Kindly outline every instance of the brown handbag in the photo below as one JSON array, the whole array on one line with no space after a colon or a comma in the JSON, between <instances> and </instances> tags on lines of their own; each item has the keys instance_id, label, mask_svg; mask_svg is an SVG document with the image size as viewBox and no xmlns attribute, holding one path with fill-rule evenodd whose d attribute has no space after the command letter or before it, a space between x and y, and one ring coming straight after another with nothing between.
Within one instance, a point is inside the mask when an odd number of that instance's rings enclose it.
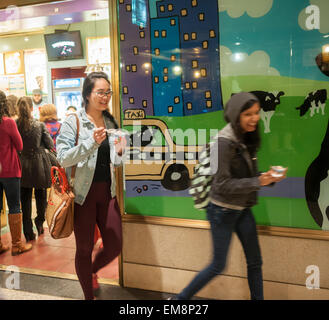
<instances>
[{"instance_id":1,"label":"brown handbag","mask_svg":"<svg viewBox=\"0 0 329 320\"><path fill-rule=\"evenodd\" d=\"M51 169L51 177L52 183L49 194L48 202L46 210L46 217L47 223L51 237L55 239L59 239L68 237L73 233L74 219L74 202L75 196L73 192L73 186L68 181L65 173L65 169L59 166L53 166ZM75 146L78 144L79 130L79 121L78 117L75 113L77 124L77 130ZM71 174L71 182L73 182L75 175L76 165L72 167Z\"/></svg>"}]
</instances>

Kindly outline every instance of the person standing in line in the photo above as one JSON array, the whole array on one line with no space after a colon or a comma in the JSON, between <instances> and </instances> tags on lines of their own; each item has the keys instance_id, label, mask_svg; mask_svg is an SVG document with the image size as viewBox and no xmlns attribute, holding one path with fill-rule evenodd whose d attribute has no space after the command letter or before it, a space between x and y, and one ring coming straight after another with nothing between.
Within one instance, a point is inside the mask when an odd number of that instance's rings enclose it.
<instances>
[{"instance_id":1,"label":"person standing in line","mask_svg":"<svg viewBox=\"0 0 329 320\"><path fill-rule=\"evenodd\" d=\"M17 96L13 95L8 95L7 98L8 107L8 111L9 115L12 119L17 120L18 116L17 104L18 98Z\"/></svg>"},{"instance_id":2,"label":"person standing in line","mask_svg":"<svg viewBox=\"0 0 329 320\"><path fill-rule=\"evenodd\" d=\"M71 105L72 106L67 107L66 112L66 116L70 114L70 113L74 113L77 112L77 108L75 106Z\"/></svg>"},{"instance_id":3,"label":"person standing in line","mask_svg":"<svg viewBox=\"0 0 329 320\"><path fill-rule=\"evenodd\" d=\"M12 255L14 256L23 253L32 249L32 244L23 244L21 239L22 231L22 216L20 204L20 193L21 165L19 159L18 154L23 148L23 143L14 120L8 117L8 107L5 92L0 91L0 135L1 139L0 148L0 162L1 166L0 175L0 193L1 197L0 206L0 212L3 204L2 200L3 190L5 193L9 209L8 219L9 227L12 239ZM0 240L0 254L10 249L8 247L1 243L1 237Z\"/></svg>"},{"instance_id":4,"label":"person standing in line","mask_svg":"<svg viewBox=\"0 0 329 320\"><path fill-rule=\"evenodd\" d=\"M61 127L61 123L58 121L57 114L57 110L55 105L53 104L47 104L43 106L42 106L40 110L40 121L45 123L46 127L47 128L49 133L53 140L54 146L55 152L56 150L56 140L59 133Z\"/></svg>"},{"instance_id":5,"label":"person standing in line","mask_svg":"<svg viewBox=\"0 0 329 320\"><path fill-rule=\"evenodd\" d=\"M211 263L198 274L185 289L172 300L188 300L201 289L217 275L221 274L226 264L227 255L233 232L236 232L241 243L246 257L248 283L252 300L263 300L262 261L255 220L251 209L257 202L257 193L261 186L266 186L280 181L285 178L285 173L280 177L272 177L273 169L259 175L257 163L257 152L260 146L260 137L258 129L258 124L260 117L260 105L258 99L250 93L242 92L232 96L225 106L224 115L225 119L228 123L219 133L211 153L211 166L216 168L211 185L210 196L210 202L207 208L207 217L210 223L213 246L213 257Z\"/></svg>"},{"instance_id":6,"label":"person standing in line","mask_svg":"<svg viewBox=\"0 0 329 320\"><path fill-rule=\"evenodd\" d=\"M18 129L22 137L24 147L21 153L20 157L22 165L21 196L21 200L23 216L23 229L26 240L29 241L35 240L35 234L33 231L33 226L31 217L32 213L32 192L34 188L37 212L37 216L34 221L39 236L44 233L43 224L45 220L45 212L47 204L47 190L51 185L51 163L45 149L52 150L54 149L53 141L44 123L38 121L32 118L32 99L29 97L23 97L19 99L17 104L19 112L19 117L17 121Z\"/></svg>"},{"instance_id":7,"label":"person standing in line","mask_svg":"<svg viewBox=\"0 0 329 320\"><path fill-rule=\"evenodd\" d=\"M42 90L40 89L34 89L32 92L32 99L33 103L32 116L34 119L39 120L40 116L40 108L45 104L47 104L47 97L43 96Z\"/></svg>"},{"instance_id":8,"label":"person standing in line","mask_svg":"<svg viewBox=\"0 0 329 320\"><path fill-rule=\"evenodd\" d=\"M112 95L111 84L106 74L102 72L93 72L88 75L84 81L82 93L83 101L83 108L77 112L80 126L78 145L75 146L77 127L75 115L69 115L64 121L59 135L57 139L57 158L60 164L66 168L67 177L70 177L71 167L77 165L73 190L75 195L74 218L74 231L76 242L76 252L75 261L76 271L86 300L93 300L99 288L97 277L97 272L117 257L121 250L121 242L115 246L113 242L113 237L109 223L109 205L115 196L115 176L114 167L122 165L124 156L125 140L115 141L111 137L111 133L107 134L107 129L117 129L118 125L107 109ZM92 253L94 246L94 234L96 223L100 231L104 246L100 249L92 263ZM118 210L118 206L114 206L113 210Z\"/></svg>"}]
</instances>

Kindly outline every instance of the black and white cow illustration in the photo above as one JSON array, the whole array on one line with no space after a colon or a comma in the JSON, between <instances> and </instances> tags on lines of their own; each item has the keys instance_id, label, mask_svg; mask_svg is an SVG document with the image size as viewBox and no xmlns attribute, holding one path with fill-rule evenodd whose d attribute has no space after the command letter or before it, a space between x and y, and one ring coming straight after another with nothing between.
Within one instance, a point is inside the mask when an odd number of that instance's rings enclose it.
<instances>
[{"instance_id":1,"label":"black and white cow illustration","mask_svg":"<svg viewBox=\"0 0 329 320\"><path fill-rule=\"evenodd\" d=\"M318 155L312 162L308 168L306 172L305 179L305 196L308 207L311 214L315 222L324 230L329 230L329 174L329 123L328 123L326 132L323 141L322 140L320 151Z\"/></svg>"},{"instance_id":2,"label":"black and white cow illustration","mask_svg":"<svg viewBox=\"0 0 329 320\"><path fill-rule=\"evenodd\" d=\"M284 95L284 91L276 92L254 91L250 91L250 93L254 94L258 99L260 102L261 109L260 114L262 121L263 119L264 125L264 133L269 133L270 131L270 122L271 118L275 112L277 105L280 104L280 97Z\"/></svg>"},{"instance_id":3,"label":"black and white cow illustration","mask_svg":"<svg viewBox=\"0 0 329 320\"><path fill-rule=\"evenodd\" d=\"M316 110L318 114L321 108L321 112L323 116L324 115L324 111L327 98L327 90L325 89L321 89L309 93L306 97L302 105L298 107L296 107L296 110L300 110L300 116L304 116L310 108L310 111L311 109L310 115L312 118L315 113Z\"/></svg>"}]
</instances>

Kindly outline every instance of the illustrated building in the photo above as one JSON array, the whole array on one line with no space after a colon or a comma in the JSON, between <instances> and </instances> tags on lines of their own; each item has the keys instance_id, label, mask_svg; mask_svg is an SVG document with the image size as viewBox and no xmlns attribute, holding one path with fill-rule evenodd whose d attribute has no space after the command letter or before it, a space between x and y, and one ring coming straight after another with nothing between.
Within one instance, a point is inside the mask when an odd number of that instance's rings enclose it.
<instances>
[{"instance_id":1,"label":"illustrated building","mask_svg":"<svg viewBox=\"0 0 329 320\"><path fill-rule=\"evenodd\" d=\"M123 110L137 108L145 110L146 115L165 116L184 116L216 111L223 109L220 82L219 37L218 5L217 0L183 0L179 1L165 0L156 1L157 17L150 18L149 6L151 0L120 0L119 19L125 19L124 29L120 31L121 60L122 96ZM146 20L144 26L138 26L135 19L138 14ZM141 99L137 99L136 92L139 96L143 95ZM135 10L142 10L142 12L131 12Z\"/></svg>"}]
</instances>

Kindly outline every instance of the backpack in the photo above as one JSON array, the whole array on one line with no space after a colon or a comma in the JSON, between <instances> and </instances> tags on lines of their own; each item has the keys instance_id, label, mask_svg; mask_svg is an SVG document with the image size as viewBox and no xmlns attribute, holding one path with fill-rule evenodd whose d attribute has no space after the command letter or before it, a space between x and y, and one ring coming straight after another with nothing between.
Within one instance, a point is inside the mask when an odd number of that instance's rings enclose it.
<instances>
[{"instance_id":1,"label":"backpack","mask_svg":"<svg viewBox=\"0 0 329 320\"><path fill-rule=\"evenodd\" d=\"M213 177L211 170L210 157L210 152L213 145L217 136L211 140L209 143L207 143L200 153L197 165L195 167L193 176L191 180L190 186L189 193L192 197L194 201L194 207L197 209L202 210L206 208L209 202L209 194Z\"/></svg>"}]
</instances>

